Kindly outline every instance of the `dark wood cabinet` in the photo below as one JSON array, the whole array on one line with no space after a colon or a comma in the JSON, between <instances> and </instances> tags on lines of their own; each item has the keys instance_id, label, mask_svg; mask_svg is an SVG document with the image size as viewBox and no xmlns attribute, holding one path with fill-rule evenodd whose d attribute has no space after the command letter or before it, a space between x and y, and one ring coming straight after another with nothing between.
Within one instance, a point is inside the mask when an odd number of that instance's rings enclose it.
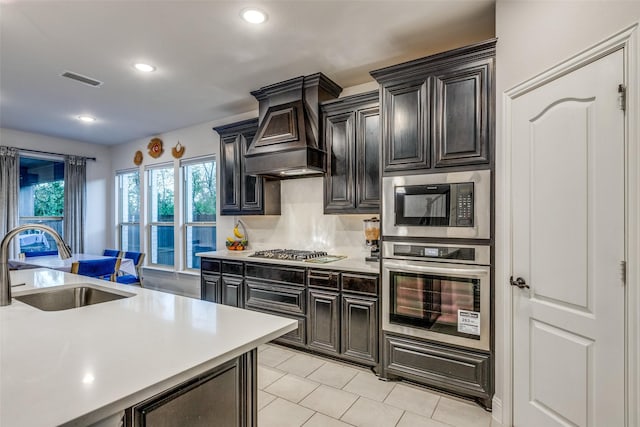
<instances>
[{"instance_id":1,"label":"dark wood cabinet","mask_svg":"<svg viewBox=\"0 0 640 427\"><path fill-rule=\"evenodd\" d=\"M321 106L324 124L324 136L327 153L327 171L324 184L324 212L328 214L337 213L378 213L380 208L379 162L380 136L378 91L376 91L325 102Z\"/></svg>"},{"instance_id":2,"label":"dark wood cabinet","mask_svg":"<svg viewBox=\"0 0 640 427\"><path fill-rule=\"evenodd\" d=\"M454 167L460 169L491 164L494 133L494 85L495 39L370 72L380 84L382 125L383 173L392 175L396 172L407 171L436 172L436 168Z\"/></svg>"},{"instance_id":3,"label":"dark wood cabinet","mask_svg":"<svg viewBox=\"0 0 640 427\"><path fill-rule=\"evenodd\" d=\"M344 294L342 296L342 319L341 342L341 350L342 356L351 360L363 363L375 365L378 361L378 299L373 297L367 297Z\"/></svg>"},{"instance_id":4,"label":"dark wood cabinet","mask_svg":"<svg viewBox=\"0 0 640 427\"><path fill-rule=\"evenodd\" d=\"M207 274L203 272L201 276L201 299L212 302L216 302L220 299L219 295L220 291L220 276Z\"/></svg>"},{"instance_id":5,"label":"dark wood cabinet","mask_svg":"<svg viewBox=\"0 0 640 427\"><path fill-rule=\"evenodd\" d=\"M221 278L221 296L219 302L223 304L238 307L244 307L243 290L244 279L241 277L227 276L223 275Z\"/></svg>"},{"instance_id":6,"label":"dark wood cabinet","mask_svg":"<svg viewBox=\"0 0 640 427\"><path fill-rule=\"evenodd\" d=\"M375 274L317 268L308 268L290 265L202 258L201 298L211 301L290 318L298 321L298 328L278 338L276 342L322 353L362 365L377 366L379 359L379 276Z\"/></svg>"},{"instance_id":7,"label":"dark wood cabinet","mask_svg":"<svg viewBox=\"0 0 640 427\"><path fill-rule=\"evenodd\" d=\"M378 308L379 304L378 289L378 276L374 275L351 272L323 270L308 270L308 339L308 347L313 350L374 367L378 362L378 344L379 326Z\"/></svg>"},{"instance_id":8,"label":"dark wood cabinet","mask_svg":"<svg viewBox=\"0 0 640 427\"><path fill-rule=\"evenodd\" d=\"M493 64L492 59L484 59L476 62L461 65L434 76L434 137L433 141L435 150L434 159L434 167L441 167L489 163L489 130L490 102L492 90L491 77L493 73L492 68Z\"/></svg>"},{"instance_id":9,"label":"dark wood cabinet","mask_svg":"<svg viewBox=\"0 0 640 427\"><path fill-rule=\"evenodd\" d=\"M425 169L430 167L430 107L429 78L419 80L381 85L382 123L382 138L384 171L390 171L414 169Z\"/></svg>"},{"instance_id":10,"label":"dark wood cabinet","mask_svg":"<svg viewBox=\"0 0 640 427\"><path fill-rule=\"evenodd\" d=\"M236 427L257 425L257 360L256 349L222 365L142 402L125 411L124 425L128 427L199 426L207 426Z\"/></svg>"},{"instance_id":11,"label":"dark wood cabinet","mask_svg":"<svg viewBox=\"0 0 640 427\"><path fill-rule=\"evenodd\" d=\"M308 337L309 341L308 344L309 348L332 354L338 354L340 350L339 345L339 317L340 295L336 292L330 292L312 289L309 289L308 294L309 301L308 306L309 326Z\"/></svg>"},{"instance_id":12,"label":"dark wood cabinet","mask_svg":"<svg viewBox=\"0 0 640 427\"><path fill-rule=\"evenodd\" d=\"M381 376L388 377L399 376L420 383L452 392L474 397L484 406L490 410L492 404L491 399L493 392L493 376L491 372L491 357L489 353L485 353L440 345L439 344L408 337L384 333L384 364Z\"/></svg>"},{"instance_id":13,"label":"dark wood cabinet","mask_svg":"<svg viewBox=\"0 0 640 427\"><path fill-rule=\"evenodd\" d=\"M244 156L258 129L258 119L253 119L213 128L220 136L220 196L221 215L235 215L280 214L280 182L276 180L271 180L246 174Z\"/></svg>"},{"instance_id":14,"label":"dark wood cabinet","mask_svg":"<svg viewBox=\"0 0 640 427\"><path fill-rule=\"evenodd\" d=\"M220 282L221 266L221 262L218 260L214 260L203 258L201 261L201 299L212 302L219 302L221 298Z\"/></svg>"}]
</instances>

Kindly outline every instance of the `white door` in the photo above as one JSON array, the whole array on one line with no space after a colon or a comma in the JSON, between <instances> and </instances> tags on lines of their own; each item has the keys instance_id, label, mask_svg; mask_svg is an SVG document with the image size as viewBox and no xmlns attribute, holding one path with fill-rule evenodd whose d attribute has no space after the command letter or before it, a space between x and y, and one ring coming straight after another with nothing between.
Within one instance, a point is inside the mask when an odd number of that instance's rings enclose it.
<instances>
[{"instance_id":1,"label":"white door","mask_svg":"<svg viewBox=\"0 0 640 427\"><path fill-rule=\"evenodd\" d=\"M625 306L621 263L624 259L624 112L618 107L618 85L623 83L623 51L619 50L535 89L513 100L512 121L512 272L515 279L521 277L530 288L513 287L513 361L514 425L518 427L573 426L612 427L624 426Z\"/></svg>"}]
</instances>

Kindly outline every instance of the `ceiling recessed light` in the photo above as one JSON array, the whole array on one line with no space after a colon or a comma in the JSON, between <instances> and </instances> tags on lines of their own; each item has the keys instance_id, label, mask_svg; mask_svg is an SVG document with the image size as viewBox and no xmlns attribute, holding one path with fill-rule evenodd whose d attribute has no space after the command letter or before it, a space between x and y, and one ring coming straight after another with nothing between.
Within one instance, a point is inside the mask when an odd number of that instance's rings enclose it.
<instances>
[{"instance_id":1,"label":"ceiling recessed light","mask_svg":"<svg viewBox=\"0 0 640 427\"><path fill-rule=\"evenodd\" d=\"M253 24L259 24L264 22L268 19L266 13L256 9L244 9L241 13L242 18L246 21Z\"/></svg>"},{"instance_id":2,"label":"ceiling recessed light","mask_svg":"<svg viewBox=\"0 0 640 427\"><path fill-rule=\"evenodd\" d=\"M77 119L83 122L89 123L97 121L96 120L96 118L88 115L81 115L77 117Z\"/></svg>"},{"instance_id":3,"label":"ceiling recessed light","mask_svg":"<svg viewBox=\"0 0 640 427\"><path fill-rule=\"evenodd\" d=\"M145 72L150 72L155 71L156 68L153 66L148 64L142 63L137 63L133 65L138 71Z\"/></svg>"}]
</instances>

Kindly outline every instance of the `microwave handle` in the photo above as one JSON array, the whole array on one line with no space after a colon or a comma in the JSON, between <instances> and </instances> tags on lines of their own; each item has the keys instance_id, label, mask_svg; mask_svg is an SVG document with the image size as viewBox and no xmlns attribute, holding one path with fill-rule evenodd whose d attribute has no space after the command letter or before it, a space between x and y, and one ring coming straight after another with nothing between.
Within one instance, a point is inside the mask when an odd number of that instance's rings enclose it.
<instances>
[{"instance_id":1,"label":"microwave handle","mask_svg":"<svg viewBox=\"0 0 640 427\"><path fill-rule=\"evenodd\" d=\"M420 266L412 263L409 269L406 265L389 262L384 262L385 268L391 267L403 270L409 272L417 270L428 273L434 273L447 274L456 273L461 274L482 275L486 275L487 271L484 269L475 269L451 268L436 267L428 266L430 267Z\"/></svg>"}]
</instances>

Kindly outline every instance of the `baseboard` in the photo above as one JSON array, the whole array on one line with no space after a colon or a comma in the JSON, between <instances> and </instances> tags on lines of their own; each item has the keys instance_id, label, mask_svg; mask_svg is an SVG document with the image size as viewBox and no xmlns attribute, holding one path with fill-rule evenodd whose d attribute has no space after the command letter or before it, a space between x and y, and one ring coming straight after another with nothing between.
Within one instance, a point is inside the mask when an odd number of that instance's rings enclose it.
<instances>
[{"instance_id":1,"label":"baseboard","mask_svg":"<svg viewBox=\"0 0 640 427\"><path fill-rule=\"evenodd\" d=\"M501 399L498 398L494 396L492 400L492 418L497 422L504 427L508 427L503 423L503 410L502 403Z\"/></svg>"}]
</instances>

